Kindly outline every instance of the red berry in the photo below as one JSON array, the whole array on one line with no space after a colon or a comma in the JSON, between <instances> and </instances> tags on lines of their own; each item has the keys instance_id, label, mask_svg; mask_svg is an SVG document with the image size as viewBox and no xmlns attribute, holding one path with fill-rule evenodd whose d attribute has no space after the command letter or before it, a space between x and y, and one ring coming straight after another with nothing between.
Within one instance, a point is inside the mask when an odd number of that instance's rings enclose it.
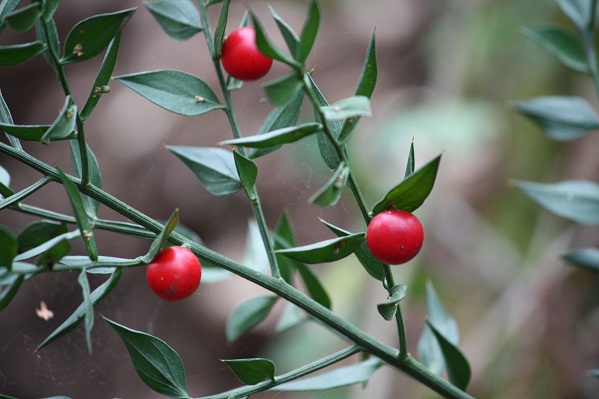
<instances>
[{"instance_id":1,"label":"red berry","mask_svg":"<svg viewBox=\"0 0 599 399\"><path fill-rule=\"evenodd\" d=\"M187 248L179 246L174 246L166 248L160 252L148 266L146 272L147 282L154 293L161 298L168 301L176 301L184 299L193 294L198 287L200 283L202 271L200 262L193 252Z\"/></svg>"},{"instance_id":2,"label":"red berry","mask_svg":"<svg viewBox=\"0 0 599 399\"><path fill-rule=\"evenodd\" d=\"M376 258L385 263L390 264L401 264L407 262L416 256L422 247L424 236L423 228L419 220L412 213L402 210L387 210L376 215L369 224L366 235L366 242L370 251Z\"/></svg>"},{"instance_id":3,"label":"red berry","mask_svg":"<svg viewBox=\"0 0 599 399\"><path fill-rule=\"evenodd\" d=\"M223 43L221 54L221 61L224 68L229 75L237 79L244 81L250 81L259 79L266 75L272 66L273 60L260 52L256 45L255 32L254 27L244 27L235 29Z\"/></svg>"}]
</instances>

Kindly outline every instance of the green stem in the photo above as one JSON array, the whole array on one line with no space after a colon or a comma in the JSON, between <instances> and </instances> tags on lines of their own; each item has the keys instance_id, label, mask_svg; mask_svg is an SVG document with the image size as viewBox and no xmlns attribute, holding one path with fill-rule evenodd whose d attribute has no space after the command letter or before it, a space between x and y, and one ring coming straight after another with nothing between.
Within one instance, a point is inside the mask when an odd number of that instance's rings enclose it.
<instances>
[{"instance_id":1,"label":"green stem","mask_svg":"<svg viewBox=\"0 0 599 399\"><path fill-rule=\"evenodd\" d=\"M361 351L359 346L355 345L313 362L290 372L277 376L274 381L266 381L250 386L246 386L238 388L225 392L214 395L202 397L196 399L225 399L233 397L245 397L260 392L265 391L282 384L299 378L345 359Z\"/></svg>"},{"instance_id":2,"label":"green stem","mask_svg":"<svg viewBox=\"0 0 599 399\"><path fill-rule=\"evenodd\" d=\"M466 399L472 397L440 377L431 372L415 360L409 356L404 359L397 358L397 350L381 342L294 288L281 279L266 275L234 261L197 243L178 233L174 232L169 237L169 241L176 245L187 244L190 248L200 259L204 259L270 291L294 304L367 352L409 375L443 396L452 399ZM164 226L160 223L92 184L85 186L80 186L80 179L67 175L68 179L78 186L81 192L156 234L163 230ZM0 142L0 152L6 154L56 181L60 180L58 170L29 155L24 151Z\"/></svg>"},{"instance_id":3,"label":"green stem","mask_svg":"<svg viewBox=\"0 0 599 399\"><path fill-rule=\"evenodd\" d=\"M198 0L204 35L211 55L225 104L225 110L232 132L234 138L241 138L242 134L233 109L232 101L230 92L227 86L225 76L219 61L216 56L216 51L212 35L206 7L202 0ZM254 190L254 198L249 197L253 213L256 220L269 262L272 276L279 279L281 276L279 267L274 250L258 192ZM245 149L241 147L236 148L242 155L246 155Z\"/></svg>"}]
</instances>

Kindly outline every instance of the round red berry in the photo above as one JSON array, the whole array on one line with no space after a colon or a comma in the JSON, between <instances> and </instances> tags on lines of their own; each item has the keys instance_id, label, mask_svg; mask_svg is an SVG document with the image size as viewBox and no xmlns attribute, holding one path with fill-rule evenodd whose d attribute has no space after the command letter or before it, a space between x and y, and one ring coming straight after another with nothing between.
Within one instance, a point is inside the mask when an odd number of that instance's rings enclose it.
<instances>
[{"instance_id":1,"label":"round red berry","mask_svg":"<svg viewBox=\"0 0 599 399\"><path fill-rule=\"evenodd\" d=\"M424 236L423 228L419 220L412 214L404 210L386 210L376 215L369 224L366 234L366 242L370 251L376 258L385 263L395 265L407 262L416 256L422 247Z\"/></svg>"},{"instance_id":2,"label":"round red berry","mask_svg":"<svg viewBox=\"0 0 599 399\"><path fill-rule=\"evenodd\" d=\"M200 262L193 252L187 248L179 246L173 246L166 248L160 252L148 266L146 272L147 282L154 293L161 298L168 301L177 301L187 298L195 292L200 283L202 271Z\"/></svg>"},{"instance_id":3,"label":"round red berry","mask_svg":"<svg viewBox=\"0 0 599 399\"><path fill-rule=\"evenodd\" d=\"M250 81L259 79L266 75L272 66L273 60L260 52L256 44L255 31L253 27L243 27L237 29L230 34L223 44L221 54L221 61L225 70L230 76L243 81Z\"/></svg>"}]
</instances>

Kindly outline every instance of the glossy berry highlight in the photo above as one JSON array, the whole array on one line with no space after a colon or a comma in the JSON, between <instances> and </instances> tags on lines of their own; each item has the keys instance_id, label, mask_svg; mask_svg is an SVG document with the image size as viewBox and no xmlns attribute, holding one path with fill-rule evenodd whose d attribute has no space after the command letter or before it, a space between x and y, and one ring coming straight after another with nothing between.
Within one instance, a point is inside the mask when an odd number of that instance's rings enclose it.
<instances>
[{"instance_id":1,"label":"glossy berry highlight","mask_svg":"<svg viewBox=\"0 0 599 399\"><path fill-rule=\"evenodd\" d=\"M159 297L168 301L177 301L182 300L192 295L196 290L200 283L202 271L200 262L193 252L187 248L179 246L173 246L166 248L160 252L148 266L146 270L146 276L148 284L152 291Z\"/></svg>"},{"instance_id":2,"label":"glossy berry highlight","mask_svg":"<svg viewBox=\"0 0 599 399\"><path fill-rule=\"evenodd\" d=\"M403 264L414 258L419 252L423 244L424 236L424 230L419 220L411 213L404 210L386 210L376 215L369 224L366 234L366 242L370 251L376 258L385 263L393 265Z\"/></svg>"},{"instance_id":3,"label":"glossy berry highlight","mask_svg":"<svg viewBox=\"0 0 599 399\"><path fill-rule=\"evenodd\" d=\"M239 80L246 81L251 81L259 79L266 75L272 66L273 60L260 52L256 44L255 31L253 27L243 27L237 29L231 33L223 43L221 54L221 62L226 72L231 76Z\"/></svg>"}]
</instances>

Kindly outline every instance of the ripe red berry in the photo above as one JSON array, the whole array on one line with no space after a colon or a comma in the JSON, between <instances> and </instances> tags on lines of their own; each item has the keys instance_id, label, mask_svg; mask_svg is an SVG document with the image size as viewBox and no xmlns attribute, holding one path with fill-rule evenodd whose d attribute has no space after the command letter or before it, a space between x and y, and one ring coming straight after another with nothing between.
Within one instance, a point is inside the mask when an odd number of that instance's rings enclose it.
<instances>
[{"instance_id":1,"label":"ripe red berry","mask_svg":"<svg viewBox=\"0 0 599 399\"><path fill-rule=\"evenodd\" d=\"M168 301L176 301L184 299L188 297L194 293L200 283L202 271L200 262L193 252L187 248L179 246L174 246L166 248L160 252L148 266L146 272L147 282L154 293L161 298Z\"/></svg>"},{"instance_id":2,"label":"ripe red berry","mask_svg":"<svg viewBox=\"0 0 599 399\"><path fill-rule=\"evenodd\" d=\"M366 242L370 251L376 258L385 263L395 265L407 262L416 256L422 247L424 236L423 228L419 220L412 213L402 210L387 210L376 215L369 224L366 235Z\"/></svg>"},{"instance_id":3,"label":"ripe red berry","mask_svg":"<svg viewBox=\"0 0 599 399\"><path fill-rule=\"evenodd\" d=\"M223 43L221 54L221 61L224 68L229 75L237 79L244 81L250 81L259 79L266 75L272 66L273 60L260 52L256 45L255 32L254 27L244 27L235 29Z\"/></svg>"}]
</instances>

